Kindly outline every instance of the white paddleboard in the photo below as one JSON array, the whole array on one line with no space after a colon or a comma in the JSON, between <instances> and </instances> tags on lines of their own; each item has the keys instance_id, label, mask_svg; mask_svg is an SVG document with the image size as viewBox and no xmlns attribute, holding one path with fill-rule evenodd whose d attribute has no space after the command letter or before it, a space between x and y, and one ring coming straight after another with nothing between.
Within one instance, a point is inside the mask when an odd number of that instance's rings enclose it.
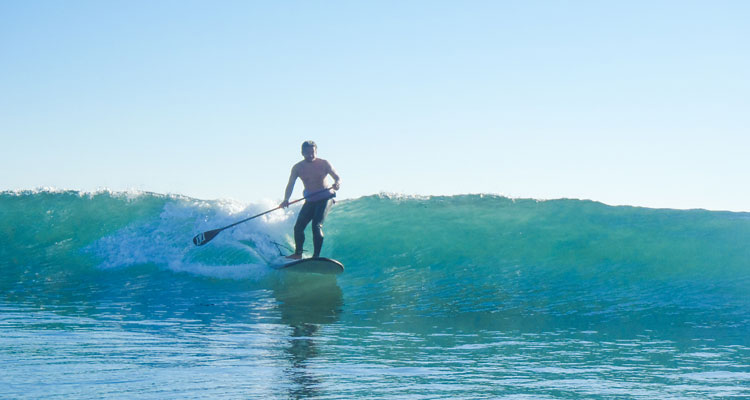
<instances>
[{"instance_id":1,"label":"white paddleboard","mask_svg":"<svg viewBox=\"0 0 750 400\"><path fill-rule=\"evenodd\" d=\"M336 260L327 258L319 257L321 258L307 258L273 266L274 268L280 270L308 273L327 274L339 274L343 272L344 268L343 264Z\"/></svg>"}]
</instances>

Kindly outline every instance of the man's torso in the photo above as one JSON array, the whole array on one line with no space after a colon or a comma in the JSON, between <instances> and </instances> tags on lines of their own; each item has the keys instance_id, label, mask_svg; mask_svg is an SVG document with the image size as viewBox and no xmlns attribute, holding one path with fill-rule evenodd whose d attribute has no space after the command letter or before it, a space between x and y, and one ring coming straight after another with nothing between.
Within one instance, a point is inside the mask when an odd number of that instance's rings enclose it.
<instances>
[{"instance_id":1,"label":"man's torso","mask_svg":"<svg viewBox=\"0 0 750 400\"><path fill-rule=\"evenodd\" d=\"M317 158L311 162L303 161L297 164L297 172L304 185L306 191L311 192L325 189L325 179L328 174L328 163L322 159Z\"/></svg>"}]
</instances>

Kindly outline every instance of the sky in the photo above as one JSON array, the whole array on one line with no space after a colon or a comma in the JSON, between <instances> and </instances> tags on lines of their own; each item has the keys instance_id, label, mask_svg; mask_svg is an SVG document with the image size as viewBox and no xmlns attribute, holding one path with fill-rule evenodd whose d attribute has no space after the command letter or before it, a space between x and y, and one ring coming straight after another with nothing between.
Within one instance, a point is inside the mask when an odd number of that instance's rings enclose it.
<instances>
[{"instance_id":1,"label":"sky","mask_svg":"<svg viewBox=\"0 0 750 400\"><path fill-rule=\"evenodd\" d=\"M319 158L328 159L342 177L341 199L385 192L412 195L498 194L511 197L546 199L566 198L589 199L615 205L750 211L750 1L168 1L0 1L0 11L0 190L51 188L82 190L136 190L251 203L268 199L281 200L293 164L301 159L300 144L307 139L317 141ZM302 196L299 181L292 198Z\"/></svg>"}]
</instances>

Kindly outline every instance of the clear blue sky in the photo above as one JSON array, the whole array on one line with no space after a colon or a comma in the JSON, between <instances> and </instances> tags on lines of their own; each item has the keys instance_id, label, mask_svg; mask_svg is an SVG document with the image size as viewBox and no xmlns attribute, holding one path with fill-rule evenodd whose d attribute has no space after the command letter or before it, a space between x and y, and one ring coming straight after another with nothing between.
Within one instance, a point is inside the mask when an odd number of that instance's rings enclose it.
<instances>
[{"instance_id":1,"label":"clear blue sky","mask_svg":"<svg viewBox=\"0 0 750 400\"><path fill-rule=\"evenodd\" d=\"M612 204L750 211L750 1L741 1L207 1L2 1L0 10L0 190L34 188L140 190L182 194L205 199L230 198L246 202L281 198L292 164L300 159L299 146L304 139L316 140L320 157L330 160L343 178L341 197L351 198L383 191L410 194L496 193L515 197L592 199Z\"/></svg>"}]
</instances>

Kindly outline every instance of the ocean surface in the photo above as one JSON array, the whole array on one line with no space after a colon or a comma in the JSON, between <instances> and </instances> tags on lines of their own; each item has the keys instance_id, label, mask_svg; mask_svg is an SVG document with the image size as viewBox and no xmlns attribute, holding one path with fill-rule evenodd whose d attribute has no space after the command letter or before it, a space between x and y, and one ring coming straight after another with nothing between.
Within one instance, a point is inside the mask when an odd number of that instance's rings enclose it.
<instances>
[{"instance_id":1,"label":"ocean surface","mask_svg":"<svg viewBox=\"0 0 750 400\"><path fill-rule=\"evenodd\" d=\"M231 201L207 201L174 195L36 190L0 192L0 399L166 399L377 399L750 399L750 213L614 207L591 201L511 199L495 195L427 196L376 195L337 202L324 225L326 239L322 255L340 260L347 270L337 277L279 272L268 267L268 261L290 251L292 226L299 206L277 211L227 230L203 247L194 247L191 237L275 207L274 203L243 204Z\"/></svg>"}]
</instances>

